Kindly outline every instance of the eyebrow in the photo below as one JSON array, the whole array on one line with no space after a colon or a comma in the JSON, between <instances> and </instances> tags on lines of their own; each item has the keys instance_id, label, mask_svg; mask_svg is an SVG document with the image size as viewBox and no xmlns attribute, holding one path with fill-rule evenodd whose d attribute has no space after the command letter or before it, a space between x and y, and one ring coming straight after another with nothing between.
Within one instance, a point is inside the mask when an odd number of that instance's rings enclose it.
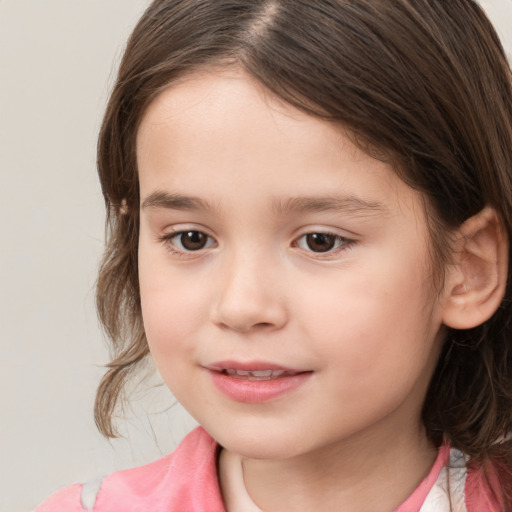
<instances>
[{"instance_id":1,"label":"eyebrow","mask_svg":"<svg viewBox=\"0 0 512 512\"><path fill-rule=\"evenodd\" d=\"M377 201L368 201L352 195L346 196L310 197L297 197L274 201L273 206L275 211L281 214L303 213L316 212L338 211L349 214L355 215L384 214L389 213L388 208L383 204Z\"/></svg>"},{"instance_id":2,"label":"eyebrow","mask_svg":"<svg viewBox=\"0 0 512 512\"><path fill-rule=\"evenodd\" d=\"M275 212L282 215L288 215L300 213L337 211L355 215L385 214L389 212L387 207L377 201L368 201L355 196L347 196L310 197L306 196L272 200L272 207ZM197 197L159 191L155 191L145 198L142 203L142 209L160 208L178 210L200 210L211 211L215 209L209 202Z\"/></svg>"},{"instance_id":3,"label":"eyebrow","mask_svg":"<svg viewBox=\"0 0 512 512\"><path fill-rule=\"evenodd\" d=\"M200 198L192 196L187 196L179 194L174 194L161 191L155 191L145 198L141 205L141 209L159 208L179 210L213 210L212 206L206 201Z\"/></svg>"}]
</instances>

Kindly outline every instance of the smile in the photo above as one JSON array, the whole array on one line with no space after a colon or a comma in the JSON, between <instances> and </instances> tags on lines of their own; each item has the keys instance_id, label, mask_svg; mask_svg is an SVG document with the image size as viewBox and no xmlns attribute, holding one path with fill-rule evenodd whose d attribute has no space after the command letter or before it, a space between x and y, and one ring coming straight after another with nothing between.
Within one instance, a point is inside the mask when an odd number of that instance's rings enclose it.
<instances>
[{"instance_id":1,"label":"smile","mask_svg":"<svg viewBox=\"0 0 512 512\"><path fill-rule=\"evenodd\" d=\"M270 401L288 394L300 387L308 381L313 372L286 368L268 363L253 363L223 362L208 366L207 368L215 388L228 398L237 402L250 403L256 404Z\"/></svg>"},{"instance_id":2,"label":"smile","mask_svg":"<svg viewBox=\"0 0 512 512\"><path fill-rule=\"evenodd\" d=\"M227 369L222 372L232 377L236 378L252 380L268 380L278 378L284 376L297 374L293 371L279 370L249 370L231 369Z\"/></svg>"}]
</instances>

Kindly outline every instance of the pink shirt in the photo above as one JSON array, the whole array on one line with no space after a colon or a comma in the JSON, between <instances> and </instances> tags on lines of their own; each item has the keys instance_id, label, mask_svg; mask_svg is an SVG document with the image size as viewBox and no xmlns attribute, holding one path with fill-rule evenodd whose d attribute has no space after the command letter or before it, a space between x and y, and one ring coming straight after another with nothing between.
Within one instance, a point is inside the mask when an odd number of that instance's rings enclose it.
<instances>
[{"instance_id":1,"label":"pink shirt","mask_svg":"<svg viewBox=\"0 0 512 512\"><path fill-rule=\"evenodd\" d=\"M92 493L93 509L82 505L82 500L87 501L87 491L82 484L74 484L55 493L38 507L34 512L83 512L87 510L100 512L226 512L219 487L216 467L219 446L203 428L199 427L187 436L173 453L157 461L141 467L116 472L102 480L99 490ZM465 512L502 512L485 485L480 475L473 471L466 472L463 455L445 446L440 449L437 458L430 472L413 493L395 512L449 512L450 502L459 502L456 509Z\"/></svg>"}]
</instances>

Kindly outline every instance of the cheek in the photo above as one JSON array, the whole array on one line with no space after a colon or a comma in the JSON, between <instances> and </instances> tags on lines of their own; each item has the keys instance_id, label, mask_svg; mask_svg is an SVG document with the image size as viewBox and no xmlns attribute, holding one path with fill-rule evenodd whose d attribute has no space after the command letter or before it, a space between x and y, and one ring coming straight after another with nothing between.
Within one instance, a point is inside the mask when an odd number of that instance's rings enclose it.
<instances>
[{"instance_id":1,"label":"cheek","mask_svg":"<svg viewBox=\"0 0 512 512\"><path fill-rule=\"evenodd\" d=\"M195 279L190 279L178 272L169 272L169 265L163 262L141 258L139 262L139 276L142 312L145 331L151 351L155 357L162 355L169 355L180 349L186 348L186 342L191 339L202 324L201 319L207 317L207 309L205 305L206 292L200 281Z\"/></svg>"},{"instance_id":2,"label":"cheek","mask_svg":"<svg viewBox=\"0 0 512 512\"><path fill-rule=\"evenodd\" d=\"M302 329L312 338L316 340L320 358L334 357L343 368L344 373L360 382L375 372L390 375L410 364L422 365L430 351L437 331L441 324L430 315L430 292L427 286L428 280L417 263L418 259L410 258L411 263L383 266L376 263L339 276L339 280L326 280L323 286L308 287L310 291L307 295L304 290L300 295L307 298L303 302Z\"/></svg>"},{"instance_id":3,"label":"cheek","mask_svg":"<svg viewBox=\"0 0 512 512\"><path fill-rule=\"evenodd\" d=\"M409 273L390 272L385 278L369 271L365 279L360 278L344 282L344 292L340 294L339 286L332 290L329 301L317 294L304 310L308 316L309 326L302 326L316 342L315 353L317 360L325 363L323 385L333 391L340 406L339 414L356 422L362 421L373 422L397 407L408 397L414 397L418 404L422 401L436 360L437 348L435 333L437 329L435 322L429 320L428 308L429 294L417 279L412 279Z\"/></svg>"}]
</instances>

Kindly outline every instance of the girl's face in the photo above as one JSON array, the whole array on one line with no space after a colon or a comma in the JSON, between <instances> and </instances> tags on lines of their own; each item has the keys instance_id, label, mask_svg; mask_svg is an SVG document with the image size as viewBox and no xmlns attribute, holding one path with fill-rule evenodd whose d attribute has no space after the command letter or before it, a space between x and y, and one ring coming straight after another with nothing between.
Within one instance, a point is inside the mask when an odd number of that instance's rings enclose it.
<instances>
[{"instance_id":1,"label":"girl's face","mask_svg":"<svg viewBox=\"0 0 512 512\"><path fill-rule=\"evenodd\" d=\"M280 458L307 454L328 446L347 446L361 435L386 442L419 429L422 403L438 356L442 335L442 297L433 293L428 234L421 195L403 183L388 164L373 159L356 147L342 128L307 115L275 99L264 88L241 71L216 71L195 74L166 89L150 104L139 129L137 145L141 197L139 257L140 287L144 322L151 353L165 382L180 402L224 447L251 458Z\"/></svg>"}]
</instances>

